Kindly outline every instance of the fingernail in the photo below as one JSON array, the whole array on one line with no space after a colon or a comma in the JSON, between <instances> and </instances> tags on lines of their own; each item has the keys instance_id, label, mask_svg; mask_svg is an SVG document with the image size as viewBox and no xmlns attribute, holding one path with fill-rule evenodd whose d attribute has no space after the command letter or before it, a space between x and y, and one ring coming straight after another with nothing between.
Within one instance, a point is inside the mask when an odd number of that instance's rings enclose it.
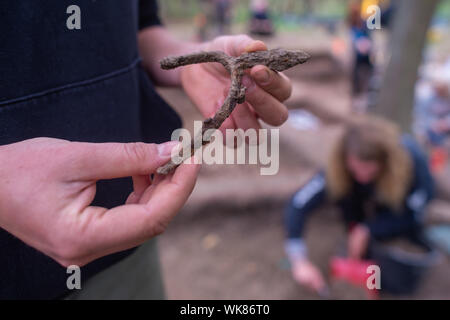
<instances>
[{"instance_id":1,"label":"fingernail","mask_svg":"<svg viewBox=\"0 0 450 320\"><path fill-rule=\"evenodd\" d=\"M171 141L169 142L168 142L160 144L157 146L158 154L161 157L167 157L171 156L172 152L172 150L180 144L180 142L178 141Z\"/></svg>"},{"instance_id":2,"label":"fingernail","mask_svg":"<svg viewBox=\"0 0 450 320\"><path fill-rule=\"evenodd\" d=\"M258 71L254 74L254 77L258 83L262 84L263 85L267 85L270 81L270 75L268 71L269 70L263 69Z\"/></svg>"},{"instance_id":3,"label":"fingernail","mask_svg":"<svg viewBox=\"0 0 450 320\"><path fill-rule=\"evenodd\" d=\"M267 51L267 47L263 41L257 40L255 40L249 44L245 47L244 52L249 52L254 51L254 49L258 44L262 44L262 46L266 48Z\"/></svg>"},{"instance_id":4,"label":"fingernail","mask_svg":"<svg viewBox=\"0 0 450 320\"><path fill-rule=\"evenodd\" d=\"M242 79L242 84L246 87L247 91L247 92L253 88L254 86L255 88L255 83L249 76L245 75L244 75Z\"/></svg>"},{"instance_id":5,"label":"fingernail","mask_svg":"<svg viewBox=\"0 0 450 320\"><path fill-rule=\"evenodd\" d=\"M252 49L253 45L253 43L252 43L248 45L244 48L244 52L248 52Z\"/></svg>"}]
</instances>

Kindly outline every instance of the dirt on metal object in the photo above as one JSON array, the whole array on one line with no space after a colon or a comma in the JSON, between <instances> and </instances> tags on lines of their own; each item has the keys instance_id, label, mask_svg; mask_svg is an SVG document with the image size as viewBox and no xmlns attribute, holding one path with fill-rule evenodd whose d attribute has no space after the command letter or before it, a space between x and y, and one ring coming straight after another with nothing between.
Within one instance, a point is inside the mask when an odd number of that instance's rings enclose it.
<instances>
[{"instance_id":1,"label":"dirt on metal object","mask_svg":"<svg viewBox=\"0 0 450 320\"><path fill-rule=\"evenodd\" d=\"M237 57L232 57L220 51L204 52L195 53L176 57L167 57L160 62L162 69L167 70L179 67L193 64L214 62L222 64L231 76L231 86L227 96L223 104L213 117L206 119L203 123L202 132L195 137L191 144L191 153L183 156L178 163L171 161L157 170L158 174L168 174L182 162L191 156L197 148L205 144L209 141L213 131L208 129L219 129L223 122L230 116L236 105L244 102L246 90L242 83L242 78L246 69L249 69L257 65L263 65L277 72L281 72L297 65L302 64L309 60L310 56L305 52L298 50L273 49L273 50L245 53Z\"/></svg>"}]
</instances>

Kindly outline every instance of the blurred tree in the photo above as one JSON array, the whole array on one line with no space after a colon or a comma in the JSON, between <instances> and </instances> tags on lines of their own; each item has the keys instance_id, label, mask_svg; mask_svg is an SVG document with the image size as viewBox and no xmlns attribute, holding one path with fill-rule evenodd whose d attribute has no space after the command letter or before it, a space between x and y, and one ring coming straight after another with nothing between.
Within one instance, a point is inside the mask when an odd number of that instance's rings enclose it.
<instances>
[{"instance_id":1,"label":"blurred tree","mask_svg":"<svg viewBox=\"0 0 450 320\"><path fill-rule=\"evenodd\" d=\"M422 60L422 54L426 39L427 31L439 0L398 0L399 4L397 8L396 16L394 17L392 33L390 43L391 55L385 73L378 102L375 111L379 114L391 119L400 125L402 129L406 132L410 131L411 127L414 98L415 85L418 73L418 68Z\"/></svg>"}]
</instances>

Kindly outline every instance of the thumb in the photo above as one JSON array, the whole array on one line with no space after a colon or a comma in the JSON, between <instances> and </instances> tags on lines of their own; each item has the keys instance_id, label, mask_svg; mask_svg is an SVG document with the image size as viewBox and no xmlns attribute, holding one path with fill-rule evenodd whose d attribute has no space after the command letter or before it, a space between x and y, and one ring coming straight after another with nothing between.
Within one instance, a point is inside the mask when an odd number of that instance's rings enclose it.
<instances>
[{"instance_id":1,"label":"thumb","mask_svg":"<svg viewBox=\"0 0 450 320\"><path fill-rule=\"evenodd\" d=\"M172 151L176 151L175 147L179 145L179 141L172 141L161 144L148 144L139 142L135 143L79 143L71 149L78 152L77 166L81 180L98 179L111 179L131 176L136 175L146 175L155 172L157 168L163 165L169 161L172 155Z\"/></svg>"}]
</instances>

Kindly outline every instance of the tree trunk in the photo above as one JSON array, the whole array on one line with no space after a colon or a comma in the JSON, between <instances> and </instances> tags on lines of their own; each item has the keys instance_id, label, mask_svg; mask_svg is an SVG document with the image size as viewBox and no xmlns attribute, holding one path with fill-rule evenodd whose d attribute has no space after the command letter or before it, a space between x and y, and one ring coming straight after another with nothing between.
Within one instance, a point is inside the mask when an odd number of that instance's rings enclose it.
<instances>
[{"instance_id":1,"label":"tree trunk","mask_svg":"<svg viewBox=\"0 0 450 320\"><path fill-rule=\"evenodd\" d=\"M386 69L382 86L375 112L396 122L406 132L410 131L413 111L415 84L417 80L418 68L421 63L423 50L426 40L427 31L437 5L440 0L398 0L400 2L394 17L392 34L390 41L391 56Z\"/></svg>"}]
</instances>

